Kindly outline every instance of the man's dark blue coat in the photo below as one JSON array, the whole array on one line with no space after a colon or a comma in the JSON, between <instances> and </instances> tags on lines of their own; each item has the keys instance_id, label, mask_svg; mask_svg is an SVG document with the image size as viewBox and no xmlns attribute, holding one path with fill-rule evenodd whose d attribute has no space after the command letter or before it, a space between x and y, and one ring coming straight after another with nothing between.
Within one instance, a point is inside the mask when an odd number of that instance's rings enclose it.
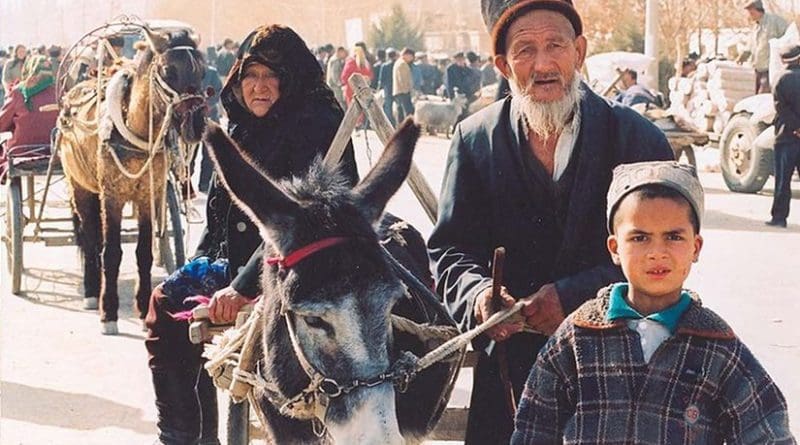
<instances>
[{"instance_id":1,"label":"man's dark blue coat","mask_svg":"<svg viewBox=\"0 0 800 445\"><path fill-rule=\"evenodd\" d=\"M674 154L663 133L634 110L601 98L582 85L580 129L567 169L558 181L553 181L530 152L521 117L510 98L497 102L460 123L454 133L441 193L438 220L428 244L438 292L463 331L475 326L473 311L475 297L491 285L491 264L494 248L501 245L507 249L503 283L517 299L535 293L543 284L555 283L564 311L568 314L606 285L624 279L620 269L613 264L606 248L606 195L615 165L631 162L674 159ZM506 443L513 427L507 418L494 363L484 351L476 369L468 432L468 443ZM545 336L524 333L507 340L511 378L518 395L538 351L546 340ZM482 351L490 343L487 337L479 337L473 346Z\"/></svg>"}]
</instances>

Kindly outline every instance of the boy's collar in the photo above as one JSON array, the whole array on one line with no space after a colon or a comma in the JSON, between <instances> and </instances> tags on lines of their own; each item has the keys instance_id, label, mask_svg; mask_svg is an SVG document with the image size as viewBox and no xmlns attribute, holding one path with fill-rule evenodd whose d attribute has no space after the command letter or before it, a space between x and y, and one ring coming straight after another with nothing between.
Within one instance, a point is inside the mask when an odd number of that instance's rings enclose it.
<instances>
[{"instance_id":1,"label":"boy's collar","mask_svg":"<svg viewBox=\"0 0 800 445\"><path fill-rule=\"evenodd\" d=\"M688 308L691 303L691 295L686 291L682 291L678 301L670 306L660 311L645 316L640 313L628 303L625 297L628 292L629 287L629 283L618 283L611 286L609 306L606 315L607 320L612 321L623 318L636 319L641 319L646 318L657 322L663 325L673 334L677 327L679 319Z\"/></svg>"},{"instance_id":2,"label":"boy's collar","mask_svg":"<svg viewBox=\"0 0 800 445\"><path fill-rule=\"evenodd\" d=\"M734 339L735 335L729 325L720 317L710 310L703 308L699 297L696 293L687 290L691 300L689 306L678 321L675 334L684 334L716 339ZM608 312L612 285L599 290L596 298L588 301L574 312L572 316L574 325L578 327L597 330L601 330L621 328L627 328L625 321L621 319L610 321L605 317Z\"/></svg>"}]
</instances>

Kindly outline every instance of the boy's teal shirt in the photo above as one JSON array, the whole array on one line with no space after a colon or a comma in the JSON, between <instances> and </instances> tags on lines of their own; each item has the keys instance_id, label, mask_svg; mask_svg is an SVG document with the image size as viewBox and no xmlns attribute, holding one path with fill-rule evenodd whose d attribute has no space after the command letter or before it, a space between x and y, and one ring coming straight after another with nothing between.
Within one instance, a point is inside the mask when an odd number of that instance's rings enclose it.
<instances>
[{"instance_id":1,"label":"boy's teal shirt","mask_svg":"<svg viewBox=\"0 0 800 445\"><path fill-rule=\"evenodd\" d=\"M618 283L613 285L611 290L608 310L606 316L607 321L613 321L617 319L639 319L646 318L658 322L667 327L670 333L675 333L679 319L691 304L691 298L688 292L682 291L680 298L675 304L661 311L645 316L644 316L630 306L625 297L628 293L629 283Z\"/></svg>"}]
</instances>

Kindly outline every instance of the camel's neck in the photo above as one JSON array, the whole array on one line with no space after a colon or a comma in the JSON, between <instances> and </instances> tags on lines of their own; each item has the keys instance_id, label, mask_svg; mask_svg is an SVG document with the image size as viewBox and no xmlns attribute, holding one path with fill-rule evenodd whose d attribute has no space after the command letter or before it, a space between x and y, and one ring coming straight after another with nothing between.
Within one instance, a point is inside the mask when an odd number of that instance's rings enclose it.
<instances>
[{"instance_id":1,"label":"camel's neck","mask_svg":"<svg viewBox=\"0 0 800 445\"><path fill-rule=\"evenodd\" d=\"M136 74L132 78L132 84L130 94L129 105L126 118L126 124L131 131L145 141L148 140L150 124L150 114L151 110L150 103L151 97L150 93L151 85L149 74L141 75ZM164 116L165 105L154 90L152 97L153 103L153 139L155 139L160 129Z\"/></svg>"}]
</instances>

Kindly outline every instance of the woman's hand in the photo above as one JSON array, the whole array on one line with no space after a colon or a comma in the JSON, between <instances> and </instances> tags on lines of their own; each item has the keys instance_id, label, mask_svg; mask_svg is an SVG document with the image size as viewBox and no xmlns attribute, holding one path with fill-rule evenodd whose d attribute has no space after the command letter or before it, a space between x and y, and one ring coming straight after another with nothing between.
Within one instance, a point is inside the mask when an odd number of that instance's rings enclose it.
<instances>
[{"instance_id":1,"label":"woman's hand","mask_svg":"<svg viewBox=\"0 0 800 445\"><path fill-rule=\"evenodd\" d=\"M233 287L229 286L214 293L209 304L209 317L213 324L229 324L234 322L241 307L250 302L250 300L240 294Z\"/></svg>"}]
</instances>

